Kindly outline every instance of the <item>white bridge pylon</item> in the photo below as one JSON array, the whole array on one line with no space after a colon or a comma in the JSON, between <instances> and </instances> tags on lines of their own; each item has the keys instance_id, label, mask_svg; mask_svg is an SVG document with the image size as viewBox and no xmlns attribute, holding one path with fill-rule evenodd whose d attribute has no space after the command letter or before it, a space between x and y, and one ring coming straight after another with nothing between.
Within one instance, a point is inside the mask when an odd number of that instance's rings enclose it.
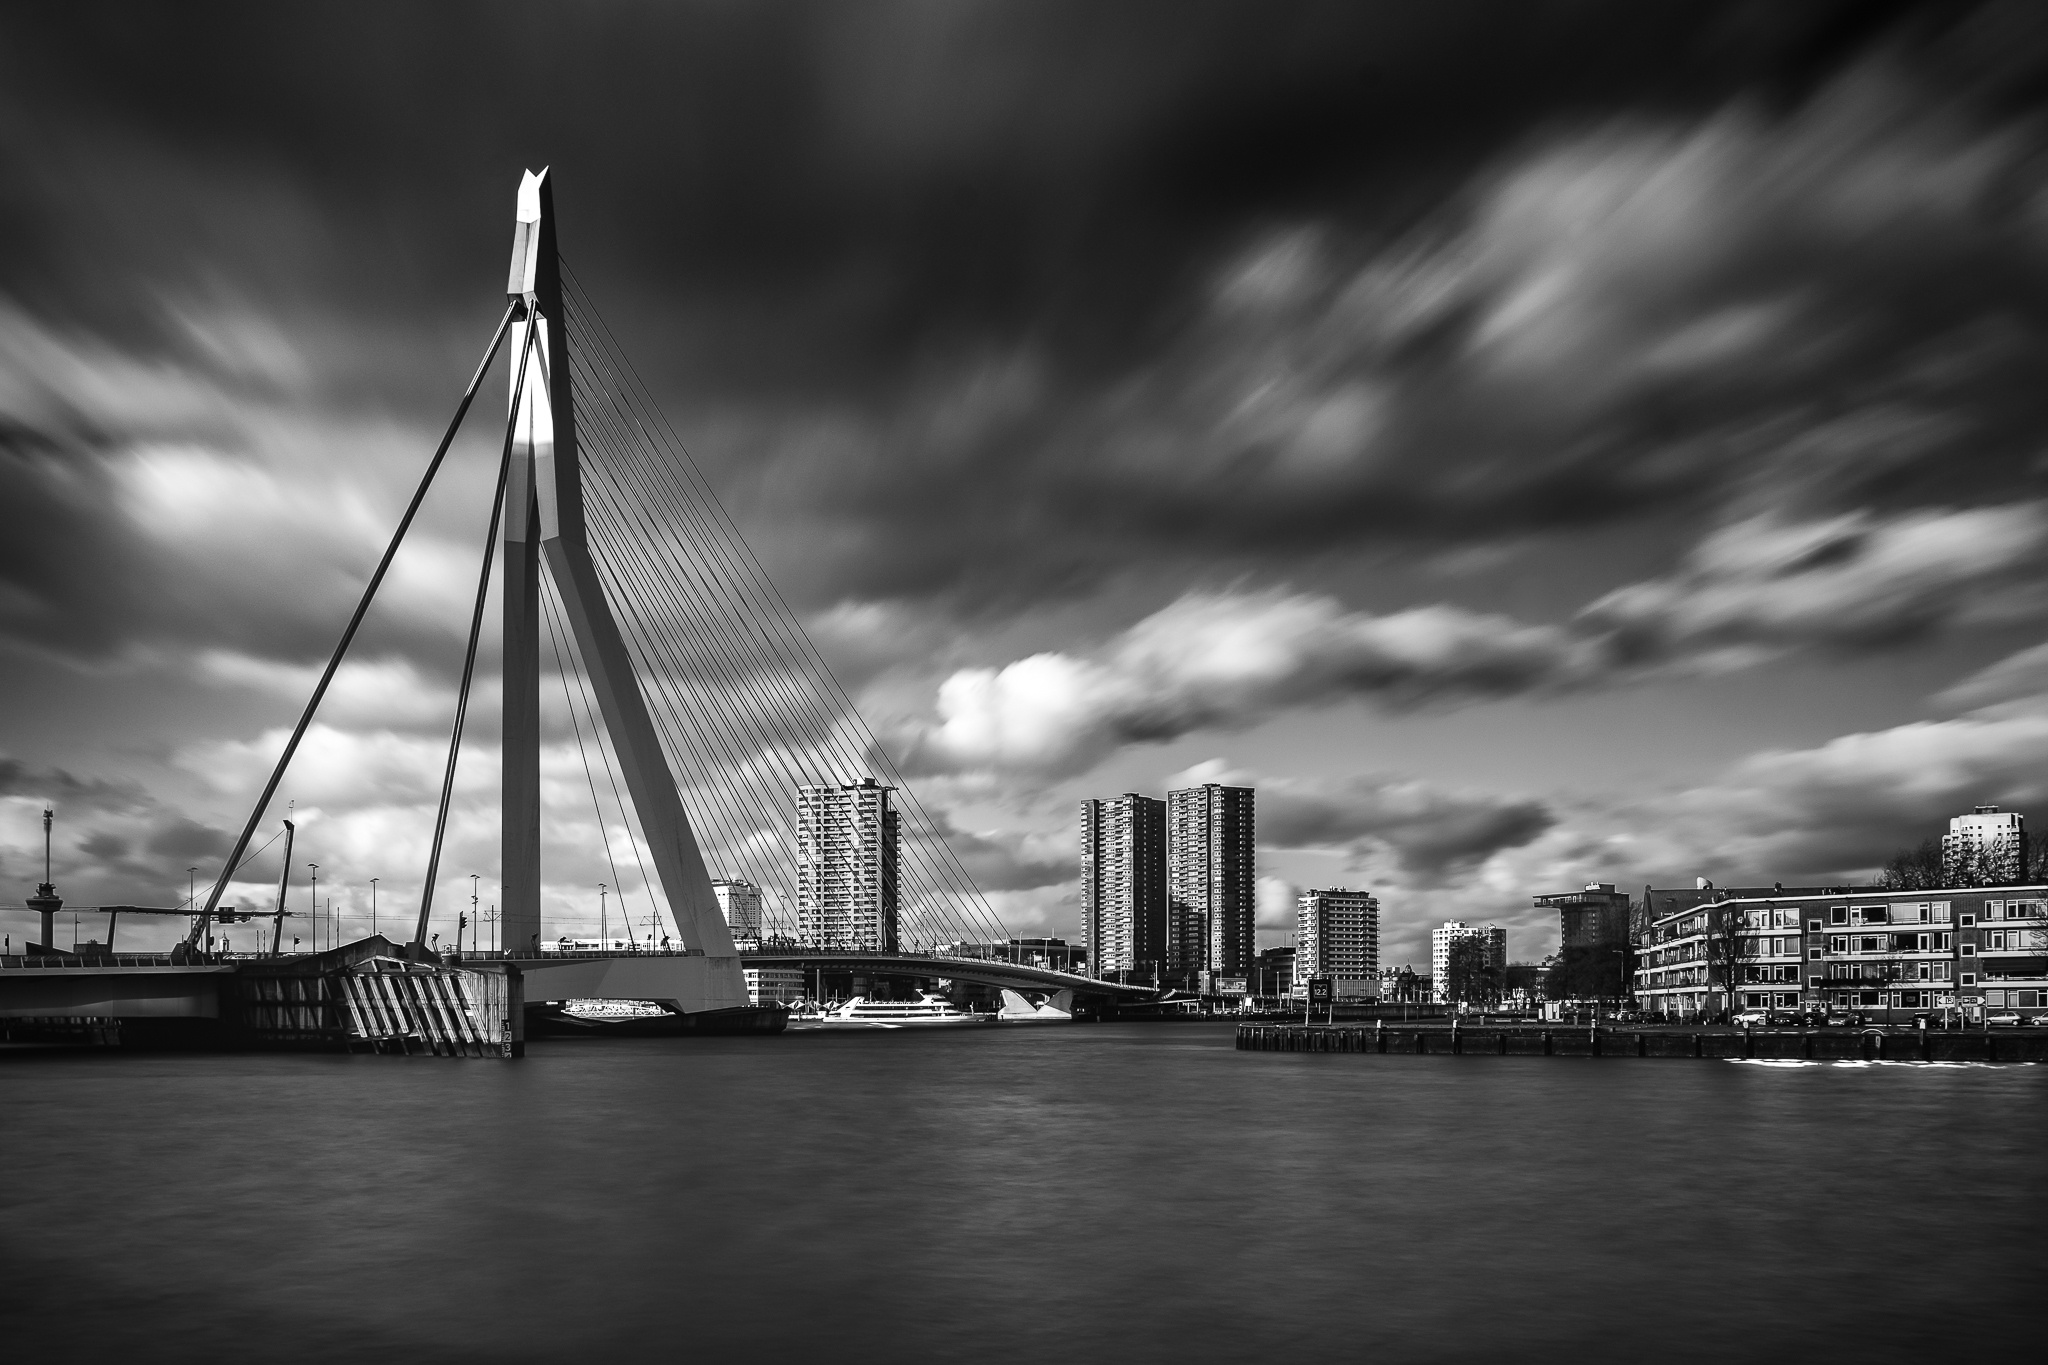
<instances>
[{"instance_id":1,"label":"white bridge pylon","mask_svg":"<svg viewBox=\"0 0 2048 1365\"><path fill-rule=\"evenodd\" d=\"M540 662L539 575L543 562L559 593L578 652L593 689L683 949L706 955L705 998L679 1001L687 1012L745 1006L747 998L733 940L715 897L705 863L591 554L584 519L571 366L549 178L545 171L526 173L520 186L508 291L519 311L512 334L522 355L530 331L535 349L524 367L511 364L513 440L503 523L504 705L502 828L502 942L512 952L535 952L541 943Z\"/></svg>"}]
</instances>

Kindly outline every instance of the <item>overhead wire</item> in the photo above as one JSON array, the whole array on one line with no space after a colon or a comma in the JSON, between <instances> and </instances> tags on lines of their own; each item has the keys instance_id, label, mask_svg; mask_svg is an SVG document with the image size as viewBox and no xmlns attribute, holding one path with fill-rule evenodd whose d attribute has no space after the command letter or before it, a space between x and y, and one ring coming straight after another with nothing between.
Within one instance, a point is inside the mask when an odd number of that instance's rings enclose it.
<instances>
[{"instance_id":1,"label":"overhead wire","mask_svg":"<svg viewBox=\"0 0 2048 1365\"><path fill-rule=\"evenodd\" d=\"M829 670L735 528L670 430L678 460L650 460L648 426L619 375L629 366L613 347L599 343L605 327L571 283L569 318L581 318L582 353L604 362L607 375L587 375L595 366L586 361L581 415L590 414L590 447L610 457L610 472L632 480L638 489L628 489L616 478L612 492L628 505L655 498L695 533L684 546L701 569L721 568L719 573L685 573L686 584L711 583L722 589L726 611L708 614L720 627L719 648L732 652L736 644L763 668L744 682L757 697L764 686L797 695L797 719L823 751L856 772L877 760L909 802L909 845L905 852L904 882L926 882L925 894L958 899L983 931L1002 929L933 821ZM837 700L834 708L854 724L866 742L855 750L820 700ZM693 493L675 479L679 469L689 469L697 486ZM640 441L617 432L624 419L639 427ZM805 674L812 696L801 696L792 673ZM719 511L723 527L707 523L706 507ZM915 905L906 905L911 922L926 917ZM589 400L605 394L610 412ZM755 627L744 635L732 628L742 622ZM594 470L607 460L592 460Z\"/></svg>"}]
</instances>

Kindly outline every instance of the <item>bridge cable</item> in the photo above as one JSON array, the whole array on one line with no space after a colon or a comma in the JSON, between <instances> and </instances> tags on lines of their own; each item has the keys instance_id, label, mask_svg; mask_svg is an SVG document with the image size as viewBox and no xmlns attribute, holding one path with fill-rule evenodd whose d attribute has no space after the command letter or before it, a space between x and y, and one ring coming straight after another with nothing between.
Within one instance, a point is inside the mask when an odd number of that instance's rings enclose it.
<instances>
[{"instance_id":1,"label":"bridge cable","mask_svg":"<svg viewBox=\"0 0 2048 1365\"><path fill-rule=\"evenodd\" d=\"M760 568L758 562L719 501L681 444L656 405L654 409L656 419L668 433L676 450L682 457L680 464L688 468L695 476L703 491L701 497L723 517L725 525L732 527L730 539L724 536L715 537L713 542L725 542L728 546L737 544L737 552L746 556L755 572L740 576L741 580L755 586L757 592L763 590L774 597L782 611L768 613L769 618L775 620L786 636L801 639L802 655L813 666L811 673L814 684L821 673L826 685L839 696L853 722L860 725L868 740L869 755L880 760L903 791L931 837L935 838L946 857L942 862L943 878L956 893L964 892L971 905L978 903L980 909L986 912L988 908L950 848L938 833L936 824L923 809L913 789L902 783L900 773L872 733L865 725L858 713L830 673L807 634L795 620L794 615L772 582ZM567 300L573 314L584 300L578 297L581 292L578 286ZM621 355L618 359L620 367L631 372L630 361ZM616 353L616 347L600 347L600 352L608 357ZM601 317L596 317L596 324L609 336ZM995 921L991 911L988 920L1000 931L999 921ZM587 309L594 315L595 309ZM577 286L572 277L572 286Z\"/></svg>"},{"instance_id":2,"label":"bridge cable","mask_svg":"<svg viewBox=\"0 0 2048 1365\"><path fill-rule=\"evenodd\" d=\"M758 699L763 695L762 688L782 687L786 695L791 687L788 669L762 657L756 639L735 635L728 622L723 620L714 612L711 617L719 626L711 648L730 662L733 656L736 638L751 647L748 651L764 666L755 669L739 664L742 676L737 683ZM917 867L924 860L922 844L914 842L906 852L910 855L901 869L914 896L899 908L914 930L927 918L926 910L919 905L915 888L918 881ZM849 753L843 742L836 743L824 732L813 736L829 751L839 752L842 761L852 760L848 766L860 767L858 757ZM825 724L820 713L813 707L799 709L798 720L808 719L822 730L834 728ZM768 745L768 751L785 769L790 752L785 744ZM693 585L705 581L684 567L683 578ZM772 803L778 813L786 813L788 804L785 800ZM638 499L622 498L629 506L638 503ZM593 472L599 468L599 462L592 461ZM942 892L948 888L940 886L932 889ZM913 838L918 833L913 822ZM611 444L600 437L600 444ZM757 634L766 635L757 626ZM749 761L742 754L739 761ZM632 565L623 566L630 572Z\"/></svg>"},{"instance_id":3,"label":"bridge cable","mask_svg":"<svg viewBox=\"0 0 2048 1365\"><path fill-rule=\"evenodd\" d=\"M508 415L494 495L485 530L485 541L453 722L428 863L412 944L416 948L424 948L474 673L476 659L511 466L521 403L515 400ZM512 391L523 399L528 360L537 351L538 311L531 309Z\"/></svg>"},{"instance_id":4,"label":"bridge cable","mask_svg":"<svg viewBox=\"0 0 2048 1365\"><path fill-rule=\"evenodd\" d=\"M520 302L510 301L423 476L274 769L223 866L222 874L210 893L204 910L184 944L188 949L196 942L221 898L283 776L369 608L456 435L482 381L505 336Z\"/></svg>"},{"instance_id":5,"label":"bridge cable","mask_svg":"<svg viewBox=\"0 0 2048 1365\"><path fill-rule=\"evenodd\" d=\"M565 701L596 815L607 861L613 875L613 886L621 890L622 910L624 897L612 851L607 823L585 750L575 704L570 698L569 683L570 668L565 660L560 629L557 624L556 610L549 596L543 592L541 599L552 646L563 688ZM599 936L601 948L603 944L603 932L601 928Z\"/></svg>"},{"instance_id":6,"label":"bridge cable","mask_svg":"<svg viewBox=\"0 0 2048 1365\"><path fill-rule=\"evenodd\" d=\"M758 697L762 684L757 678L765 678L770 687L778 685L787 690L791 687L787 667L778 667L772 661L763 659L766 666L759 670L748 670L748 678L744 685ZM910 855L903 870L913 888L918 879L917 866L924 861L922 842L914 842L906 852ZM842 742L836 743L828 736L822 733L815 736L826 749L839 753L842 761L851 760L849 766L862 767L857 755L851 755ZM901 908L914 926L924 917L914 900ZM837 729L823 724L821 713L813 706L799 712L799 719L805 718L806 711L814 723L824 728ZM730 651L734 633L722 621L718 638ZM747 639L747 644L755 646L753 653L760 658L755 640ZM919 832L914 821L912 827L913 839L917 838ZM686 572L686 579L697 580L697 576ZM786 809L786 803L777 802L777 809ZM950 888L938 886L932 889L942 892ZM951 889L957 892L961 889L957 885ZM942 875L941 880L951 880ZM938 869L943 873L948 869Z\"/></svg>"},{"instance_id":7,"label":"bridge cable","mask_svg":"<svg viewBox=\"0 0 2048 1365\"><path fill-rule=\"evenodd\" d=\"M655 425L668 430L666 442L651 431L631 387L620 375L632 368L613 346L603 344L610 334L572 277L566 299L572 328L587 340L571 357L586 377L579 389L586 399L592 471L608 476L598 506L610 500L642 511L650 501L696 532L694 553L671 532L666 538L707 570L716 564L721 573L681 571L681 583L703 612L684 609L669 574L657 575L671 602L667 609L636 612L635 626L663 637L652 642L670 664L687 661L667 617L708 619L710 631L691 631L699 654L748 695L795 701L796 734L810 733L797 750L766 736L758 754L735 750L730 741L740 740L727 713L713 713L724 733L718 747L758 788L761 760L781 768L807 747L857 771L877 763L905 795L909 829L899 870L899 916L914 928L1004 932L934 821L847 697L690 458L655 407ZM646 569L618 552L626 542L639 539L623 524L606 528L612 568L644 586ZM867 742L857 749L817 703L827 697ZM929 914L950 901L979 923L932 924ZM662 445L681 458L656 461L651 456ZM619 428L626 423L639 429L640 441ZM593 401L599 393L609 401L609 413ZM811 696L795 686L797 676L808 682ZM787 795L769 808L786 813ZM677 473L693 476L687 491Z\"/></svg>"}]
</instances>

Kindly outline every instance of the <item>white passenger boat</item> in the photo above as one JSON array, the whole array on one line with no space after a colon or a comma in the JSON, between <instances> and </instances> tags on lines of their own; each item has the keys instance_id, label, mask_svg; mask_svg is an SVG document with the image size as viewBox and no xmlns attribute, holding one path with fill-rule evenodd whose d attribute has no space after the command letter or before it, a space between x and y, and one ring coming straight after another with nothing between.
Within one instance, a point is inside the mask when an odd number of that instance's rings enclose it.
<instances>
[{"instance_id":1,"label":"white passenger boat","mask_svg":"<svg viewBox=\"0 0 2048 1365\"><path fill-rule=\"evenodd\" d=\"M889 1030L981 1026L996 1022L995 1014L963 1010L944 997L932 992L924 992L921 999L914 1001L875 1000L858 996L811 1019L791 1021L791 1028Z\"/></svg>"}]
</instances>

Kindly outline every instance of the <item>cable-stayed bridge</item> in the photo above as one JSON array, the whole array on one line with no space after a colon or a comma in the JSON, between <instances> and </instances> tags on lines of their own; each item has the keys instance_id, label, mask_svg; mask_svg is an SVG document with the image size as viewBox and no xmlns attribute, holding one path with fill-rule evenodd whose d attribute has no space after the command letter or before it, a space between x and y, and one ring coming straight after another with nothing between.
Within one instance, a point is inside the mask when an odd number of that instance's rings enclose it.
<instances>
[{"instance_id":1,"label":"cable-stayed bridge","mask_svg":"<svg viewBox=\"0 0 2048 1365\"><path fill-rule=\"evenodd\" d=\"M1152 990L1011 964L937 956L940 944L1006 938L1004 926L812 642L654 401L557 248L551 178L529 171L519 187L506 308L396 529L204 903L174 909L192 916L191 932L165 962L59 962L46 921L38 960L0 966L0 1017L41 1009L51 1018L126 1002L127 1017L186 1017L232 967L227 1014L269 1011L316 1034L354 1026L389 1029L424 1010L468 1044L518 1051L528 1002L599 998L659 1001L688 1028L746 1030L780 1023L749 1004L739 951L713 887L714 875L759 887L769 930L784 947L748 960L895 976L1146 999ZM249 849L479 391L502 353L509 380L507 412L434 826L412 933L403 945L377 938L312 957L280 955L291 843L289 821L269 954L236 966L215 949L214 927L238 912L223 899L256 857ZM429 931L493 572L504 613L500 948L444 956ZM558 685L621 907L627 950L561 951L543 921L541 715ZM797 790L867 782L896 792L898 837L879 886L894 933L853 939L823 930L801 868Z\"/></svg>"}]
</instances>

